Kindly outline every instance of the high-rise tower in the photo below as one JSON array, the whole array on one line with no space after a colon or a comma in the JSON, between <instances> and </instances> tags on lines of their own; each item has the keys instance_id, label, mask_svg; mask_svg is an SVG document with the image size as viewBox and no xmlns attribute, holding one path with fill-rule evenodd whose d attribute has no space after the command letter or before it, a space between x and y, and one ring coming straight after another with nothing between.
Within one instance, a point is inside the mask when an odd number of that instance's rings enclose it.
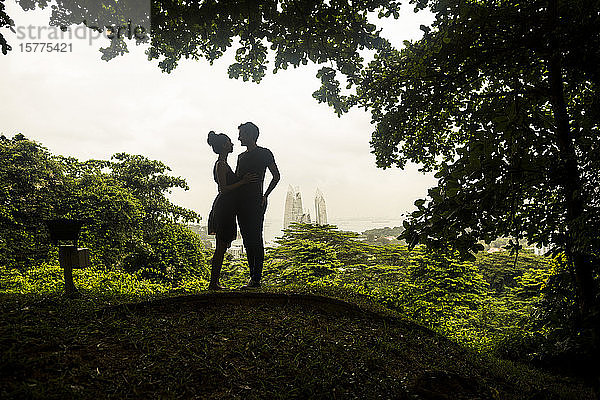
<instances>
[{"instance_id":1,"label":"high-rise tower","mask_svg":"<svg viewBox=\"0 0 600 400\"><path fill-rule=\"evenodd\" d=\"M294 203L295 196L294 189L290 184L288 190L286 197L284 212L284 230L289 226L290 222L294 221L293 213Z\"/></svg>"},{"instance_id":2,"label":"high-rise tower","mask_svg":"<svg viewBox=\"0 0 600 400\"><path fill-rule=\"evenodd\" d=\"M321 225L327 225L327 218L326 205L324 197L321 191L317 188L315 196L315 220L316 224Z\"/></svg>"},{"instance_id":3,"label":"high-rise tower","mask_svg":"<svg viewBox=\"0 0 600 400\"><path fill-rule=\"evenodd\" d=\"M309 211L304 212L303 207L301 195L298 187L293 187L289 184L288 191L286 197L285 207L284 212L284 229L287 229L292 222L303 223L311 223L311 219Z\"/></svg>"}]
</instances>

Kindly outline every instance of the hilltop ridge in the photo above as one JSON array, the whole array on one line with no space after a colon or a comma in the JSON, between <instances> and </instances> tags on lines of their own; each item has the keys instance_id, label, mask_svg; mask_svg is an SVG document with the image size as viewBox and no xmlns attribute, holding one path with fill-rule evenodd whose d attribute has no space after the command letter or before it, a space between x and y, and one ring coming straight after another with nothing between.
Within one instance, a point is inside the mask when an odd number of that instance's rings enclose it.
<instances>
[{"instance_id":1,"label":"hilltop ridge","mask_svg":"<svg viewBox=\"0 0 600 400\"><path fill-rule=\"evenodd\" d=\"M11 344L10 351L4 352L0 382L0 394L5 398L37 397L54 398L133 397L270 398L372 398L425 399L535 398L544 399L592 399L591 391L579 383L509 362L481 356L409 320L395 316L380 306L363 302L351 302L308 293L213 292L134 303L98 307L84 299L69 304L55 297L24 306L25 297L3 296L2 315L10 329L2 335L4 346Z\"/></svg>"}]
</instances>

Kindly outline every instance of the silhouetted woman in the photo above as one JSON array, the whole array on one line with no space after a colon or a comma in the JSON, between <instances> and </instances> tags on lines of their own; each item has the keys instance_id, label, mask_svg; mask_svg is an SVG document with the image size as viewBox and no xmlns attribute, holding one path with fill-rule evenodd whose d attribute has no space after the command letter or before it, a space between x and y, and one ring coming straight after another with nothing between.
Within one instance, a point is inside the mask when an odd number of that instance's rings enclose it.
<instances>
[{"instance_id":1,"label":"silhouetted woman","mask_svg":"<svg viewBox=\"0 0 600 400\"><path fill-rule=\"evenodd\" d=\"M212 209L209 215L208 224L208 234L216 234L216 248L211 263L211 275L208 290L223 290L224 288L219 285L219 277L225 252L231 246L231 242L237 237L237 230L235 210L235 189L256 179L255 175L249 174L245 175L241 180L237 178L235 174L227 163L227 157L233 150L233 145L229 137L224 134L216 134L212 131L209 132L207 142L212 147L213 151L219 155L213 169L213 175L218 187L219 192L213 203Z\"/></svg>"}]
</instances>

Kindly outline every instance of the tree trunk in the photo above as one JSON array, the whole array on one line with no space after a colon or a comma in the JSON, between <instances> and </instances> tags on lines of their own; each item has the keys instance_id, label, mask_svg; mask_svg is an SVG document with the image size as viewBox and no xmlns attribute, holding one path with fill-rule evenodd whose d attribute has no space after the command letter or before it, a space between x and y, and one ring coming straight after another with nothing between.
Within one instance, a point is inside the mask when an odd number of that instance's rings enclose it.
<instances>
[{"instance_id":1,"label":"tree trunk","mask_svg":"<svg viewBox=\"0 0 600 400\"><path fill-rule=\"evenodd\" d=\"M594 300L594 285L591 264L578 238L582 223L581 219L584 209L584 202L582 196L582 187L568 114L563 91L563 82L561 60L561 54L557 30L559 25L558 10L558 0L549 0L549 18L553 32L550 40L548 65L551 99L556 127L557 140L560 153L561 177L563 183L567 215L567 245L572 255L570 260L573 264L578 297L578 303L580 312L583 317L587 316Z\"/></svg>"},{"instance_id":2,"label":"tree trunk","mask_svg":"<svg viewBox=\"0 0 600 400\"><path fill-rule=\"evenodd\" d=\"M551 37L549 45L549 59L548 65L551 99L556 127L556 131L560 157L561 172L560 177L563 183L567 215L567 252L570 256L573 265L579 310L578 328L590 331L592 336L590 352L588 360L594 360L588 371L588 379L596 394L600 399L600 372L597 360L600 353L600 327L594 314L595 290L592 263L581 238L586 236L582 228L585 222L582 218L584 210L584 203L582 187L571 129L569 123L569 117L564 96L559 33L558 0L549 0L549 17Z\"/></svg>"}]
</instances>

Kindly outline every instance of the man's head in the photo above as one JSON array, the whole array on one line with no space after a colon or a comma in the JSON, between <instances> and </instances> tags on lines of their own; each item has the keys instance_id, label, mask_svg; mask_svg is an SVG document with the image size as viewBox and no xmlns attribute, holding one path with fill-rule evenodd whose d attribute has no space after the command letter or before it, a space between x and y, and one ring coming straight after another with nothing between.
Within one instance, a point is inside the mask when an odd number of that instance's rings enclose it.
<instances>
[{"instance_id":1,"label":"man's head","mask_svg":"<svg viewBox=\"0 0 600 400\"><path fill-rule=\"evenodd\" d=\"M250 122L246 122L238 126L239 131L239 135L238 139L240 140L242 146L247 146L253 144L255 144L258 138L259 134L259 129L254 123Z\"/></svg>"}]
</instances>

